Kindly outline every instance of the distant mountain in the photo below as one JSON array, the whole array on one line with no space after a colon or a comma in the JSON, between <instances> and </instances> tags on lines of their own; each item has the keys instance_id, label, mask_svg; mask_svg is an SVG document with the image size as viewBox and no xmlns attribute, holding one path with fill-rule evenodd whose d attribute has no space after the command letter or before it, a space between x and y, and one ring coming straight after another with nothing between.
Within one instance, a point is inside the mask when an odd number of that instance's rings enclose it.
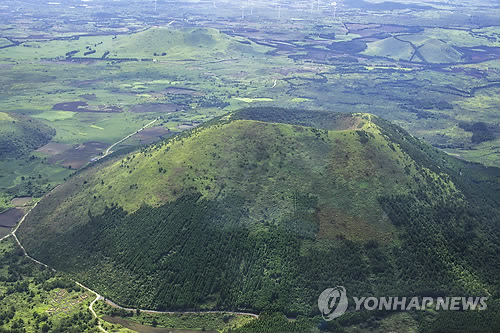
<instances>
[{"instance_id":1,"label":"distant mountain","mask_svg":"<svg viewBox=\"0 0 500 333\"><path fill-rule=\"evenodd\" d=\"M30 117L11 113L0 112L0 158L15 158L20 157L48 143L55 134L55 130L49 126L37 120Z\"/></svg>"},{"instance_id":2,"label":"distant mountain","mask_svg":"<svg viewBox=\"0 0 500 333\"><path fill-rule=\"evenodd\" d=\"M362 53L367 55L391 58L395 60L401 60L417 62L438 63L456 63L462 60L463 54L458 51L452 46L447 43L437 39L427 38L420 41L421 36L415 35L407 35L409 36L392 37L372 42L367 44L367 49Z\"/></svg>"},{"instance_id":3,"label":"distant mountain","mask_svg":"<svg viewBox=\"0 0 500 333\"><path fill-rule=\"evenodd\" d=\"M499 170L455 159L419 141L400 128L373 115L263 108L251 108L230 114L175 137L131 153L112 156L76 174L41 201L19 229L19 238L31 255L61 271L67 272L115 302L132 307L164 309L245 309L255 311L279 311L289 315L317 316L317 296L327 287L342 285L353 295L422 296L489 295L497 305L500 270L498 228ZM423 321L431 332L434 324L449 327L458 321L452 317L435 316L434 321ZM480 324L491 328L492 319L483 319Z\"/></svg>"},{"instance_id":4,"label":"distant mountain","mask_svg":"<svg viewBox=\"0 0 500 333\"><path fill-rule=\"evenodd\" d=\"M130 58L128 57L150 58L154 57L161 60L161 56L168 56L168 60L177 57L184 59L188 59L191 57L200 57L204 58L213 57L218 57L241 56L241 54L262 54L269 50L269 48L258 45L244 38L239 38L231 37L215 29L201 28L189 28L177 30L164 27L156 27L135 34L118 36L109 47L110 54L109 57Z\"/></svg>"}]
</instances>

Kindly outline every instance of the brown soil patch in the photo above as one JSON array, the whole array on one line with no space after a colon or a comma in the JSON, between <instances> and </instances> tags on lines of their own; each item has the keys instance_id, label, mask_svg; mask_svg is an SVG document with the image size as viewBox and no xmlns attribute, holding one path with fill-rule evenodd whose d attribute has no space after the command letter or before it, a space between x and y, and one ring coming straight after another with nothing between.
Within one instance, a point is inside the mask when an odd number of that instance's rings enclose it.
<instances>
[{"instance_id":1,"label":"brown soil patch","mask_svg":"<svg viewBox=\"0 0 500 333\"><path fill-rule=\"evenodd\" d=\"M381 233L376 227L368 223L364 220L356 216L351 215L337 209L329 208L323 208L318 212L318 216L320 223L320 227L317 236L318 239L340 239L361 240L378 239L386 237L385 233Z\"/></svg>"},{"instance_id":2,"label":"brown soil patch","mask_svg":"<svg viewBox=\"0 0 500 333\"><path fill-rule=\"evenodd\" d=\"M346 117L339 120L339 130L355 130L360 129L363 125L365 121L359 117L355 116L351 117Z\"/></svg>"},{"instance_id":3,"label":"brown soil patch","mask_svg":"<svg viewBox=\"0 0 500 333\"><path fill-rule=\"evenodd\" d=\"M23 207L25 206L32 201L33 198L31 197L17 197L11 200L11 204L15 206L16 207Z\"/></svg>"},{"instance_id":4,"label":"brown soil patch","mask_svg":"<svg viewBox=\"0 0 500 333\"><path fill-rule=\"evenodd\" d=\"M161 139L166 135L169 134L169 130L165 129L164 127L158 126L156 127L146 128L133 136L133 139L138 141L142 144L148 144L152 143Z\"/></svg>"},{"instance_id":5,"label":"brown soil patch","mask_svg":"<svg viewBox=\"0 0 500 333\"><path fill-rule=\"evenodd\" d=\"M105 143L94 141L90 141L76 146L59 154L53 156L49 158L49 162L55 164L59 164L66 167L70 167L73 169L78 169L82 167L88 163L94 157L98 156L100 153L105 151L109 145Z\"/></svg>"},{"instance_id":6,"label":"brown soil patch","mask_svg":"<svg viewBox=\"0 0 500 333\"><path fill-rule=\"evenodd\" d=\"M177 129L186 130L191 129L198 126L200 124L198 123L195 123L191 124L181 124L175 127L179 128Z\"/></svg>"},{"instance_id":7,"label":"brown soil patch","mask_svg":"<svg viewBox=\"0 0 500 333\"><path fill-rule=\"evenodd\" d=\"M17 208L12 208L0 214L0 227L9 228L10 228L14 227L24 214L24 210Z\"/></svg>"},{"instance_id":8,"label":"brown soil patch","mask_svg":"<svg viewBox=\"0 0 500 333\"><path fill-rule=\"evenodd\" d=\"M229 77L230 77L234 79L243 79L249 76L249 73L244 71L240 71L239 73L234 73L229 75Z\"/></svg>"},{"instance_id":9,"label":"brown soil patch","mask_svg":"<svg viewBox=\"0 0 500 333\"><path fill-rule=\"evenodd\" d=\"M70 145L60 143L50 142L35 151L39 152L52 156L63 153L65 151L71 149L72 146Z\"/></svg>"},{"instance_id":10,"label":"brown soil patch","mask_svg":"<svg viewBox=\"0 0 500 333\"><path fill-rule=\"evenodd\" d=\"M161 328L148 326L133 322L120 317L103 316L103 320L110 323L120 325L137 332L142 333L200 333L199 330L175 329L167 328ZM210 333L218 333L215 331L203 331Z\"/></svg>"},{"instance_id":11,"label":"brown soil patch","mask_svg":"<svg viewBox=\"0 0 500 333\"><path fill-rule=\"evenodd\" d=\"M94 84L102 82L102 80L86 80L82 81L76 81L71 84L78 87L85 86L94 85ZM65 64L68 62L64 62Z\"/></svg>"}]
</instances>

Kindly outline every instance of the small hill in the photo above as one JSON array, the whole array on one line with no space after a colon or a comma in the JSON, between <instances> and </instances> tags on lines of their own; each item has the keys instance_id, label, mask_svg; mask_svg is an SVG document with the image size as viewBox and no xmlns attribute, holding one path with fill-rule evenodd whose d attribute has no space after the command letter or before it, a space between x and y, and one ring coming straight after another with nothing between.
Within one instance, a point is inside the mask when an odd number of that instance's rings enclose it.
<instances>
[{"instance_id":1,"label":"small hill","mask_svg":"<svg viewBox=\"0 0 500 333\"><path fill-rule=\"evenodd\" d=\"M163 56L185 58L193 57L201 55L205 58L211 56L225 56L247 54L257 54L266 52L268 48L260 46L245 39L238 39L227 35L215 29L199 28L182 29L178 30L166 28L150 28L148 30L131 35L117 37L113 42L110 51L112 57L137 57L142 58L146 57L151 58L156 54L157 58Z\"/></svg>"},{"instance_id":2,"label":"small hill","mask_svg":"<svg viewBox=\"0 0 500 333\"><path fill-rule=\"evenodd\" d=\"M414 50L410 43L399 40L392 37L381 40L369 43L367 49L362 53L371 56L377 56L390 58L396 60L403 60L407 61L410 60L415 51Z\"/></svg>"},{"instance_id":3,"label":"small hill","mask_svg":"<svg viewBox=\"0 0 500 333\"><path fill-rule=\"evenodd\" d=\"M55 130L47 125L33 118L16 114L0 112L0 158L15 158L20 157L48 143L55 134Z\"/></svg>"},{"instance_id":4,"label":"small hill","mask_svg":"<svg viewBox=\"0 0 500 333\"><path fill-rule=\"evenodd\" d=\"M397 38L392 37L373 42L367 44L367 48L362 54L373 56L387 57L396 60L401 60L419 62L423 61L430 63L455 63L460 62L462 58L462 54L454 48L445 42L425 36L419 35L404 35ZM417 47L417 52L414 51Z\"/></svg>"},{"instance_id":5,"label":"small hill","mask_svg":"<svg viewBox=\"0 0 500 333\"><path fill-rule=\"evenodd\" d=\"M419 46L419 51L426 61L432 63L455 63L460 61L462 57L462 54L449 45L447 43L437 39L428 39L420 48Z\"/></svg>"},{"instance_id":6,"label":"small hill","mask_svg":"<svg viewBox=\"0 0 500 333\"><path fill-rule=\"evenodd\" d=\"M115 302L132 307L164 309L245 309L253 311L280 311L290 315L317 316L317 297L326 287L342 285L354 295L490 295L496 292L500 274L498 228L498 170L457 160L419 141L400 128L370 114L345 114L322 111L289 110L276 108L252 108L233 113L167 140L131 153L113 155L78 173L43 199L24 221L17 234L30 254L60 271L67 272Z\"/></svg>"}]
</instances>

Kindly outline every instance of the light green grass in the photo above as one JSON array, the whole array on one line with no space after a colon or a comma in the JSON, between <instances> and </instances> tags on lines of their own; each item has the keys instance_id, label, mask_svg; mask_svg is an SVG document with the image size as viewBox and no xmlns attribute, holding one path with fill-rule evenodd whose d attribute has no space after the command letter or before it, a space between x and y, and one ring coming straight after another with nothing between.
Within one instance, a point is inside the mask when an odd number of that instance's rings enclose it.
<instances>
[{"instance_id":1,"label":"light green grass","mask_svg":"<svg viewBox=\"0 0 500 333\"><path fill-rule=\"evenodd\" d=\"M0 47L7 46L7 45L11 45L12 43L8 40L5 38L0 38Z\"/></svg>"},{"instance_id":2,"label":"light green grass","mask_svg":"<svg viewBox=\"0 0 500 333\"><path fill-rule=\"evenodd\" d=\"M60 120L64 120L72 118L76 113L77 112L65 111L60 111L50 110L52 111L48 111L33 115L33 117L38 118L44 119L52 122Z\"/></svg>"},{"instance_id":3,"label":"light green grass","mask_svg":"<svg viewBox=\"0 0 500 333\"><path fill-rule=\"evenodd\" d=\"M437 39L430 39L425 42L419 49L420 53L426 61L433 63L455 63L460 61L462 56L460 52L459 52L453 48L447 43Z\"/></svg>"},{"instance_id":4,"label":"light green grass","mask_svg":"<svg viewBox=\"0 0 500 333\"><path fill-rule=\"evenodd\" d=\"M410 60L414 52L414 50L410 43L400 41L396 39L391 37L386 39L369 43L367 49L361 53L368 55L375 56L387 57L396 60Z\"/></svg>"},{"instance_id":5,"label":"light green grass","mask_svg":"<svg viewBox=\"0 0 500 333\"><path fill-rule=\"evenodd\" d=\"M67 52L79 50L73 57L101 58L107 50L111 53L106 58L136 58L141 59L145 58L154 59L183 60L191 58L196 59L206 59L210 57L222 58L240 56L244 54L256 56L269 50L269 48L255 44L244 38L234 39L214 29L195 28L178 30L167 28L151 28L145 31L129 35L118 35L116 39L111 36L102 36L82 37L77 40L59 40L36 42L28 42L18 46L6 49L0 49L0 60L7 61L65 58ZM83 55L91 50L96 50L94 54ZM251 44L244 44L239 41L244 41ZM167 54L162 56L163 52Z\"/></svg>"},{"instance_id":6,"label":"light green grass","mask_svg":"<svg viewBox=\"0 0 500 333\"><path fill-rule=\"evenodd\" d=\"M14 119L8 114L4 112L0 112L0 121L13 121Z\"/></svg>"},{"instance_id":7,"label":"light green grass","mask_svg":"<svg viewBox=\"0 0 500 333\"><path fill-rule=\"evenodd\" d=\"M428 39L438 39L446 41L450 45L461 47L472 47L481 45L495 47L499 47L499 40L494 41L490 37L498 38L498 30L492 26L487 28L479 29L475 29L470 32L466 30L438 28L426 28L423 33L407 35L401 35L399 39L411 41L418 47L424 44Z\"/></svg>"},{"instance_id":8,"label":"light green grass","mask_svg":"<svg viewBox=\"0 0 500 333\"><path fill-rule=\"evenodd\" d=\"M21 159L7 159L0 161L0 190L0 196L4 196L5 200L9 200L16 196L23 195L28 195L28 189L46 191L54 186L63 182L66 177L68 177L71 171L63 167L46 163L42 158L31 159L27 158ZM10 206L10 203L5 202L5 206Z\"/></svg>"},{"instance_id":9,"label":"light green grass","mask_svg":"<svg viewBox=\"0 0 500 333\"><path fill-rule=\"evenodd\" d=\"M300 103L310 101L310 99L306 98L299 97L295 97L294 99L293 97L291 101L295 103Z\"/></svg>"},{"instance_id":10,"label":"light green grass","mask_svg":"<svg viewBox=\"0 0 500 333\"><path fill-rule=\"evenodd\" d=\"M271 102L274 100L271 98L250 98L240 97L236 97L233 99L247 103L258 102Z\"/></svg>"}]
</instances>

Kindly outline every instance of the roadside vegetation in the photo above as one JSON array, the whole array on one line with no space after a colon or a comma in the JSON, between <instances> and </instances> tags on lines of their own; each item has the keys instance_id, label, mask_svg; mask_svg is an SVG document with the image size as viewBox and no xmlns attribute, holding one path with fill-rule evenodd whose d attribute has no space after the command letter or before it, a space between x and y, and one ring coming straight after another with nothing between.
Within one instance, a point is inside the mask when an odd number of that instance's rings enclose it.
<instances>
[{"instance_id":1,"label":"roadside vegetation","mask_svg":"<svg viewBox=\"0 0 500 333\"><path fill-rule=\"evenodd\" d=\"M76 332L89 333L99 332L96 327L94 319L88 310L88 306L94 295L84 291L73 282L63 275L55 273L34 263L29 259L25 257L21 249L10 238L0 242L0 332L23 333L56 332L61 333Z\"/></svg>"}]
</instances>

